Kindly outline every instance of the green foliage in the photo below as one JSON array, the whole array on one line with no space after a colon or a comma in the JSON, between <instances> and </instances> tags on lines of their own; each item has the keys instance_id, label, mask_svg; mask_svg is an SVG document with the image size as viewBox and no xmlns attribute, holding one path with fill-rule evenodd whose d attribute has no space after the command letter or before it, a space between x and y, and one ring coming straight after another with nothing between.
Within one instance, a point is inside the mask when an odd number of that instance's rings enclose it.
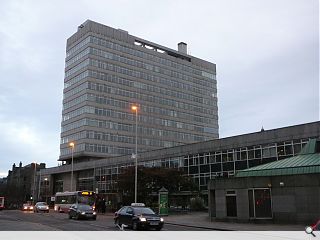
<instances>
[{"instance_id":1,"label":"green foliage","mask_svg":"<svg viewBox=\"0 0 320 240\"><path fill-rule=\"evenodd\" d=\"M202 210L206 207L204 207L204 202L202 198L198 197L193 197L195 198L191 198L190 201L190 206L191 210L195 211Z\"/></svg>"},{"instance_id":2,"label":"green foliage","mask_svg":"<svg viewBox=\"0 0 320 240\"><path fill-rule=\"evenodd\" d=\"M182 191L195 191L198 189L190 177L184 176L183 172L176 169L168 168L160 168L158 167L154 168L138 167L138 202L143 202L149 205L156 203L158 200L158 191L161 187L165 187L168 190L169 194L172 193ZM135 167L129 167L119 176L118 183L118 189L119 193L122 193L123 199L123 203L128 204L134 201L134 185Z\"/></svg>"}]
</instances>

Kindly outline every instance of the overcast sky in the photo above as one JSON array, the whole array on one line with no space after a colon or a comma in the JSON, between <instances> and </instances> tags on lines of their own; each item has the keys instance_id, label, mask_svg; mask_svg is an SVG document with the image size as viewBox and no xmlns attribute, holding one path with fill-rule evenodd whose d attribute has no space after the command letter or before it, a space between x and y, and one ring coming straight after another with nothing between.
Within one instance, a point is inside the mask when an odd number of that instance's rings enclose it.
<instances>
[{"instance_id":1,"label":"overcast sky","mask_svg":"<svg viewBox=\"0 0 320 240\"><path fill-rule=\"evenodd\" d=\"M187 42L189 54L217 64L218 94L220 137L224 137L259 131L263 125L265 130L316 121L319 119L319 0L238 0L178 1L170 0L154 1L126 0L106 1L88 0L66 1L35 1L1 0L0 9L0 130L0 176L6 176L13 163L26 165L32 162L45 162L49 168L58 165L60 132L66 39L76 32L78 26L88 19L116 28L120 28L127 31L132 35L175 49L179 41Z\"/></svg>"}]
</instances>

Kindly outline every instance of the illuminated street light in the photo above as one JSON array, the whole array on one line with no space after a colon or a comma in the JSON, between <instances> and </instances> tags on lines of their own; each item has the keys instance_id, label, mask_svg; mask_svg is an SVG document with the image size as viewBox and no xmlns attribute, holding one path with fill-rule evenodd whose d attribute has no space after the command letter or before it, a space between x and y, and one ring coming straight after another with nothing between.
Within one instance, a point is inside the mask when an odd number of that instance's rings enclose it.
<instances>
[{"instance_id":1,"label":"illuminated street light","mask_svg":"<svg viewBox=\"0 0 320 240\"><path fill-rule=\"evenodd\" d=\"M135 154L133 156L135 159L135 203L137 203L137 164L138 166L137 161L137 156L138 158L137 149L137 132L138 120L137 122L138 116L138 107L135 105L134 105L130 108L134 111L135 111L136 120L135 133Z\"/></svg>"},{"instance_id":2,"label":"illuminated street light","mask_svg":"<svg viewBox=\"0 0 320 240\"><path fill-rule=\"evenodd\" d=\"M72 151L71 166L71 184L70 182L71 186L70 191L73 191L73 156L74 152L75 144L74 142L70 142L69 144L69 148L70 146Z\"/></svg>"}]
</instances>

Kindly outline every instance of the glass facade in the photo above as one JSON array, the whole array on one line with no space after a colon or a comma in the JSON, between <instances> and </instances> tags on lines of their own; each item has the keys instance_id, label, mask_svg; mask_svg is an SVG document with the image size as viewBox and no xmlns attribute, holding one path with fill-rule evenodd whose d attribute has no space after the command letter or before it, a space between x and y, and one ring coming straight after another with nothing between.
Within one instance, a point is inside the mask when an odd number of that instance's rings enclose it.
<instances>
[{"instance_id":1,"label":"glass facade","mask_svg":"<svg viewBox=\"0 0 320 240\"><path fill-rule=\"evenodd\" d=\"M77 162L77 157L86 158L125 155L133 153L135 148L135 113L131 111L131 105L138 105L138 152L210 140L218 138L217 84L214 64L189 56L180 55L177 51L156 49L146 45L142 40L132 42L105 34L104 29L110 28L90 21L91 26L104 26L99 35L96 31L90 30L83 36L80 30L72 36L78 38L72 42L68 40L66 56L60 148L60 160L71 160L71 150L68 146L68 142L75 141L74 155Z\"/></svg>"},{"instance_id":2,"label":"glass facade","mask_svg":"<svg viewBox=\"0 0 320 240\"><path fill-rule=\"evenodd\" d=\"M238 169L240 170L289 157L298 154L301 149L310 139L297 139L297 140L250 146L243 148L238 148L215 151L211 151L203 153L198 153L178 156L167 158L159 158L151 160L139 162L139 166L150 167L175 168L184 172L185 176L190 176L198 186L200 191L207 190L207 185L210 179L225 177L232 177ZM133 161L127 163L117 164L94 168L94 171L88 170L90 172L86 179L80 178L78 180L78 185L84 190L83 186L88 187L87 190L95 190L98 188L99 193L117 193L117 182L119 177L123 170L129 166L133 166ZM284 146L290 149L293 149L292 153L288 151L283 155L278 153L283 147ZM258 210L256 211L257 217L259 214ZM257 205L255 208L259 209Z\"/></svg>"}]
</instances>

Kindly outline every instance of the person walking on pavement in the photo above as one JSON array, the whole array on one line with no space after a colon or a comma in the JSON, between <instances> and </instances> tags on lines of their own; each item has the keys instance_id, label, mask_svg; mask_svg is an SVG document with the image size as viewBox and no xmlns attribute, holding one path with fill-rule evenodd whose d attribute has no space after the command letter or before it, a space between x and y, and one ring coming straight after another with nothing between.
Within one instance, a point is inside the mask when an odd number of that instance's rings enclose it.
<instances>
[{"instance_id":1,"label":"person walking on pavement","mask_svg":"<svg viewBox=\"0 0 320 240\"><path fill-rule=\"evenodd\" d=\"M104 214L106 211L106 201L104 198L101 203L102 213Z\"/></svg>"}]
</instances>

